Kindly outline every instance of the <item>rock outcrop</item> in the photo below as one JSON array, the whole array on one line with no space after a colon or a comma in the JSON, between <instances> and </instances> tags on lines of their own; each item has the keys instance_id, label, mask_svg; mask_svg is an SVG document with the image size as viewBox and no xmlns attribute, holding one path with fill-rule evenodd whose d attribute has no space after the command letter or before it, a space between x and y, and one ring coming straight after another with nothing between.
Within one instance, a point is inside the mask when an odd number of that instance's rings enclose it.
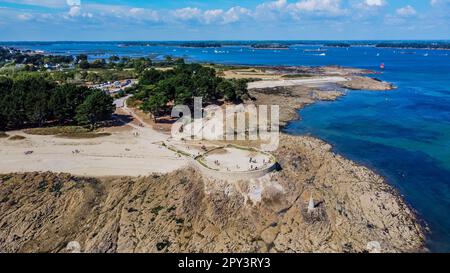
<instances>
[{"instance_id":1,"label":"rock outcrop","mask_svg":"<svg viewBox=\"0 0 450 273\"><path fill-rule=\"evenodd\" d=\"M95 179L75 177L67 174L36 173L1 175L0 181L0 252L99 252L103 253L120 252L363 252L370 251L393 252L412 252L421 250L424 238L422 231L413 213L382 178L371 171L333 153L328 144L313 138L282 135L280 148L275 152L283 169L262 181L244 181L233 183L205 180L197 171L190 169L181 170L165 175L135 178L111 178ZM251 183L260 185L260 198L248 198L252 193ZM313 212L308 212L308 204L312 194L316 204Z\"/></svg>"}]
</instances>

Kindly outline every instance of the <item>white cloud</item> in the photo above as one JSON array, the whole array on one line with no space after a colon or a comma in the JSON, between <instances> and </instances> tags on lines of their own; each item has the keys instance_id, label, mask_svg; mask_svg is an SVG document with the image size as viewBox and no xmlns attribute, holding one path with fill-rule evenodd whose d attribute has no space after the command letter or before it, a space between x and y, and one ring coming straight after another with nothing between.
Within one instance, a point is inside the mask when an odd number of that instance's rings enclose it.
<instances>
[{"instance_id":1,"label":"white cloud","mask_svg":"<svg viewBox=\"0 0 450 273\"><path fill-rule=\"evenodd\" d=\"M228 8L203 9L198 6L190 6L177 9L163 9L153 10L149 8L137 7L133 4L123 5L94 4L90 1L70 0L24 0L15 2L28 3L39 3L43 5L56 5L56 1L64 6L49 11L32 8L11 9L15 11L2 19L6 18L12 22L17 21L30 21L50 24L53 22L57 23L64 20L75 23L86 24L90 26L99 28L114 24L119 27L142 26L151 26L155 23L161 24L171 27L180 24L190 26L194 30L200 29L206 25L218 26L238 23L253 24L257 27L276 27L289 25L306 28L311 26L316 27L326 24L331 29L335 30L351 24L384 25L390 22L398 22L418 24L419 20L436 20L436 14L442 16L444 22L448 23L447 17L438 14L447 10L442 3L450 3L450 0L426 0L435 7L419 13L415 8L409 5L396 9L392 7L387 8L390 2L386 0L261 0L260 4L250 8L236 6Z\"/></svg>"},{"instance_id":2,"label":"white cloud","mask_svg":"<svg viewBox=\"0 0 450 273\"><path fill-rule=\"evenodd\" d=\"M23 14L19 14L18 13L17 18L22 21L27 21L33 19L33 15L29 13L24 13Z\"/></svg>"},{"instance_id":3,"label":"white cloud","mask_svg":"<svg viewBox=\"0 0 450 273\"><path fill-rule=\"evenodd\" d=\"M283 15L287 15L289 16L288 6L289 6L287 1L285 0L275 0L277 1L265 2L257 6L256 7L252 13L252 15L255 19L259 20L263 20L265 21L281 19Z\"/></svg>"},{"instance_id":4,"label":"white cloud","mask_svg":"<svg viewBox=\"0 0 450 273\"><path fill-rule=\"evenodd\" d=\"M67 5L72 6L80 6L81 4L81 0L66 0Z\"/></svg>"},{"instance_id":5,"label":"white cloud","mask_svg":"<svg viewBox=\"0 0 450 273\"><path fill-rule=\"evenodd\" d=\"M61 0L3 0L3 2L6 2L18 4L29 5L45 7L52 8L64 7L66 5L65 1Z\"/></svg>"},{"instance_id":6,"label":"white cloud","mask_svg":"<svg viewBox=\"0 0 450 273\"><path fill-rule=\"evenodd\" d=\"M444 1L436 0L431 0L430 3L432 6L436 6L437 5L441 2L442 2Z\"/></svg>"},{"instance_id":7,"label":"white cloud","mask_svg":"<svg viewBox=\"0 0 450 273\"><path fill-rule=\"evenodd\" d=\"M172 13L175 18L182 20L188 20L199 19L202 14L202 11L199 9L197 8L187 7L185 8L177 9L174 11Z\"/></svg>"},{"instance_id":8,"label":"white cloud","mask_svg":"<svg viewBox=\"0 0 450 273\"><path fill-rule=\"evenodd\" d=\"M405 6L396 10L396 13L400 16L404 17L408 17L413 16L417 14L417 12L412 6L408 5L406 6Z\"/></svg>"},{"instance_id":9,"label":"white cloud","mask_svg":"<svg viewBox=\"0 0 450 273\"><path fill-rule=\"evenodd\" d=\"M248 9L237 6L231 8L227 11L225 13L223 17L223 23L231 23L239 21L243 16L251 15L251 11Z\"/></svg>"},{"instance_id":10,"label":"white cloud","mask_svg":"<svg viewBox=\"0 0 450 273\"><path fill-rule=\"evenodd\" d=\"M146 9L140 8L132 8L128 11L132 14L141 14L146 11L144 10Z\"/></svg>"},{"instance_id":11,"label":"white cloud","mask_svg":"<svg viewBox=\"0 0 450 273\"><path fill-rule=\"evenodd\" d=\"M65 18L73 18L77 17L88 18L93 18L93 14L89 12L83 12L81 7L79 6L71 6L67 15Z\"/></svg>"},{"instance_id":12,"label":"white cloud","mask_svg":"<svg viewBox=\"0 0 450 273\"><path fill-rule=\"evenodd\" d=\"M219 18L222 18L224 11L221 9L214 9L212 10L206 10L203 15L205 23L209 24L217 21L221 19Z\"/></svg>"},{"instance_id":13,"label":"white cloud","mask_svg":"<svg viewBox=\"0 0 450 273\"><path fill-rule=\"evenodd\" d=\"M362 22L373 19L374 18L380 18L380 14L385 11L385 7L388 5L388 1L384 0L366 0L360 1L360 0L357 2L353 2L351 8L352 6L353 11L352 15L352 19L360 20Z\"/></svg>"},{"instance_id":14,"label":"white cloud","mask_svg":"<svg viewBox=\"0 0 450 273\"><path fill-rule=\"evenodd\" d=\"M450 0L431 0L430 3L431 6L435 7L446 6L450 6Z\"/></svg>"},{"instance_id":15,"label":"white cloud","mask_svg":"<svg viewBox=\"0 0 450 273\"><path fill-rule=\"evenodd\" d=\"M134 18L142 20L155 21L161 20L158 12L153 10L141 8L130 8L128 11L128 15Z\"/></svg>"},{"instance_id":16,"label":"white cloud","mask_svg":"<svg viewBox=\"0 0 450 273\"><path fill-rule=\"evenodd\" d=\"M186 21L194 21L207 24L214 23L227 24L239 21L245 16L251 16L251 10L237 6L235 6L225 11L221 9L202 10L198 8L194 8L190 7L182 8L171 12L172 16L177 20Z\"/></svg>"},{"instance_id":17,"label":"white cloud","mask_svg":"<svg viewBox=\"0 0 450 273\"><path fill-rule=\"evenodd\" d=\"M289 6L297 11L302 12L306 12L322 14L327 15L341 15L347 12L342 8L341 4L342 0L303 0Z\"/></svg>"},{"instance_id":18,"label":"white cloud","mask_svg":"<svg viewBox=\"0 0 450 273\"><path fill-rule=\"evenodd\" d=\"M381 7L386 5L388 3L384 0L365 0L364 3L366 5L372 7Z\"/></svg>"},{"instance_id":19,"label":"white cloud","mask_svg":"<svg viewBox=\"0 0 450 273\"><path fill-rule=\"evenodd\" d=\"M149 9L132 7L128 6L113 5L91 4L84 4L81 6L71 6L69 12L69 17L97 18L98 20L102 20L106 22L117 19L126 20L131 20L126 23L133 22L145 22L143 21L155 22L160 20L160 16L158 12L154 10Z\"/></svg>"},{"instance_id":20,"label":"white cloud","mask_svg":"<svg viewBox=\"0 0 450 273\"><path fill-rule=\"evenodd\" d=\"M68 13L69 16L74 17L80 15L81 11L81 8L77 6L72 6L74 7L71 7Z\"/></svg>"},{"instance_id":21,"label":"white cloud","mask_svg":"<svg viewBox=\"0 0 450 273\"><path fill-rule=\"evenodd\" d=\"M266 8L272 10L278 10L283 8L286 7L287 3L287 0L275 0L277 1L268 2L264 3L258 6L261 7Z\"/></svg>"}]
</instances>

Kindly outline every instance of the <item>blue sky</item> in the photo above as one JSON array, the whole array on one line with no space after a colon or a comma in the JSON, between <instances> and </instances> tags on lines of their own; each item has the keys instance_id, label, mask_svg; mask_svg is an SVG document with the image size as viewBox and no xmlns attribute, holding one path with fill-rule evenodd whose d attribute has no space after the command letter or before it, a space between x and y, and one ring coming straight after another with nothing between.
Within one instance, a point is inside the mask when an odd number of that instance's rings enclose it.
<instances>
[{"instance_id":1,"label":"blue sky","mask_svg":"<svg viewBox=\"0 0 450 273\"><path fill-rule=\"evenodd\" d=\"M0 40L7 41L32 40L36 41L73 40L227 40L254 39L289 39L293 40L312 39L323 39L327 40L344 39L450 39L450 0L272 0L244 0L240 1L222 0L209 1L205 0L172 0L166 1L142 0L0 0Z\"/></svg>"}]
</instances>

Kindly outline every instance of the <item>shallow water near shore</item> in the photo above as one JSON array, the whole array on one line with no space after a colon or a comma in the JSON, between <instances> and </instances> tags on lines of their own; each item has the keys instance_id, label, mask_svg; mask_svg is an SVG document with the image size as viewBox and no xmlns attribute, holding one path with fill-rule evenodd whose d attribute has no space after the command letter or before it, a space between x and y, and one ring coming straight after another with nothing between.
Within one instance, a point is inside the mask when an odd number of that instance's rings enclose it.
<instances>
[{"instance_id":1,"label":"shallow water near shore","mask_svg":"<svg viewBox=\"0 0 450 273\"><path fill-rule=\"evenodd\" d=\"M92 58L106 58L112 55L147 56L151 55L162 59L164 55L184 57L192 61L210 62L228 64L257 65L340 65L378 70L381 63L386 63L386 69L377 78L392 82L397 86L398 90L382 92L354 91L334 102L319 102L299 111L302 119L288 124L284 131L293 134L312 134L334 145L336 151L346 157L374 169L380 174L402 194L406 200L430 226L432 232L428 235L427 247L434 252L450 252L450 246L450 51L439 51L404 49L385 49L370 47L328 48L325 56L303 49L317 49L319 46L293 46L288 50L254 50L248 47L234 46L218 48L185 48L174 46L143 46L121 47L120 42L100 43L75 43L21 43L17 47L38 50L44 50L50 53L67 54L87 53Z\"/></svg>"},{"instance_id":2,"label":"shallow water near shore","mask_svg":"<svg viewBox=\"0 0 450 273\"><path fill-rule=\"evenodd\" d=\"M408 202L430 226L432 232L428 235L427 246L431 251L442 252L450 252L450 220L448 212L450 208L450 69L449 62L436 58L428 60L423 56L407 55L409 59L387 60L388 69L379 78L392 82L399 88L395 91L383 92L358 91L352 92L335 102L321 102L299 110L302 120L289 123L285 131L295 134L310 134L317 136L334 145L336 151L351 159L368 166L387 178L388 182L395 186Z\"/></svg>"}]
</instances>

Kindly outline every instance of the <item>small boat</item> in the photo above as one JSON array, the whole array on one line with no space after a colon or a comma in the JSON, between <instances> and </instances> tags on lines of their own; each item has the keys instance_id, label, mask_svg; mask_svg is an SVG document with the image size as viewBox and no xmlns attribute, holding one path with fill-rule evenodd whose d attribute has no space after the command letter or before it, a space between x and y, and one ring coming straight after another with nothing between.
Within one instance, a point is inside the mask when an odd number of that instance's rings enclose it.
<instances>
[{"instance_id":1,"label":"small boat","mask_svg":"<svg viewBox=\"0 0 450 273\"><path fill-rule=\"evenodd\" d=\"M383 62L380 66L380 69L385 69L385 64Z\"/></svg>"}]
</instances>

